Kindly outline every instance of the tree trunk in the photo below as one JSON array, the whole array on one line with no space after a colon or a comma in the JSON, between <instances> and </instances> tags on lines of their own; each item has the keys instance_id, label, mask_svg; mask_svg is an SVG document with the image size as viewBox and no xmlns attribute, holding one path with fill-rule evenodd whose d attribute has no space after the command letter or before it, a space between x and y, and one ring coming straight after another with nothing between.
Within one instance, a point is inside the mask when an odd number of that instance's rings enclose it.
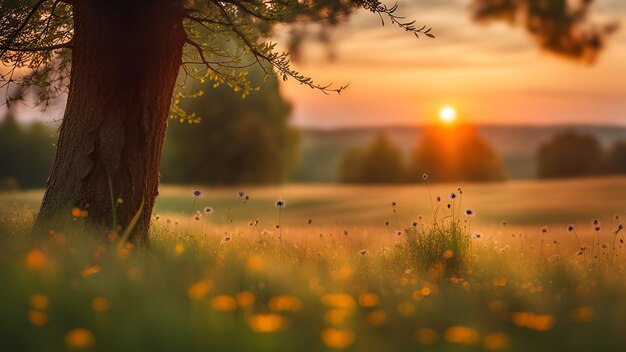
<instances>
[{"instance_id":1,"label":"tree trunk","mask_svg":"<svg viewBox=\"0 0 626 352\"><path fill-rule=\"evenodd\" d=\"M176 2L158 0L83 0L74 2L74 31L69 95L60 133L55 159L34 231L46 232L51 229L63 229L72 219L71 208L77 208L88 211L84 221L101 227L125 229L135 215L140 214L130 238L133 242L146 243L152 209L158 192L160 160L171 100L182 57L185 34L182 24L182 13L171 4Z\"/></svg>"}]
</instances>

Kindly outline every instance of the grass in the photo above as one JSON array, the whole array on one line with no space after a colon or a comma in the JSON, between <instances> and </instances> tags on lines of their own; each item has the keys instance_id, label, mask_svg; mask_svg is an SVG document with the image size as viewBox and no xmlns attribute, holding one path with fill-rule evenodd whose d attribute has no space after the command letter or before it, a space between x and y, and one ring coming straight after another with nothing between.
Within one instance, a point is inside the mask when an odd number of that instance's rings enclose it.
<instances>
[{"instance_id":1,"label":"grass","mask_svg":"<svg viewBox=\"0 0 626 352\"><path fill-rule=\"evenodd\" d=\"M187 351L332 351L405 351L412 350L457 351L507 350L619 351L625 348L626 305L625 254L619 235L614 249L612 215L620 205L619 188L596 213L606 212L599 235L608 248L593 246L589 221L597 214L574 220L580 241L593 247L578 256L575 235L550 227L546 234L534 226L496 225L480 217L500 206L481 207L483 200L501 197L485 189L520 188L518 195L533 188L561 192L555 183L535 184L466 185L462 205L455 201L455 216L442 199L434 222L429 197L419 188L374 188L359 199L348 198L366 190L361 188L288 187L280 190L252 189L249 212L232 190L209 190L197 204L199 210L208 202L223 216L225 206L232 210L222 221L206 215L196 222L189 213L193 200L188 189L166 188L160 207L161 217L153 223L151 249L119 246L116 238L98 242L79 225L62 233L52 232L39 242L25 239L33 214L23 205L36 198L35 194L0 196L1 201L18 203L4 208L0 221L0 350ZM578 194L584 191L576 183L586 184L589 197L604 196L602 188L626 183L624 179L606 179L602 182L583 180L561 183L561 187ZM277 191L288 202L281 215L282 245L277 227L278 211L273 205ZM314 210L325 208L334 198L345 211L336 215L337 208L316 218ZM469 205L479 213L470 222L461 212ZM261 218L259 232L247 224L251 216ZM445 186L433 186L433 195L446 195ZM411 209L426 208L420 220ZM553 199L549 199L537 205L548 209ZM174 214L177 206L187 212L186 216ZM399 202L392 209L390 197Z\"/></svg>"}]
</instances>

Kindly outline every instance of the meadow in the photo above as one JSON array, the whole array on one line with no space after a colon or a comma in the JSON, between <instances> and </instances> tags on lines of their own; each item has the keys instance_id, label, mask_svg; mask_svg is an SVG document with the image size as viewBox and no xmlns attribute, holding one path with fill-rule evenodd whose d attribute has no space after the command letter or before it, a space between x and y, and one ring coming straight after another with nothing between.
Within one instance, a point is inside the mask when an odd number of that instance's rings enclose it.
<instances>
[{"instance_id":1,"label":"meadow","mask_svg":"<svg viewBox=\"0 0 626 352\"><path fill-rule=\"evenodd\" d=\"M496 351L618 351L626 349L626 284L623 279L626 265L620 221L626 210L626 178L608 178L543 181L515 181L492 184L430 184L378 187L315 185L288 185L281 187L247 187L242 197L238 188L211 188L199 186L163 186L154 213L150 248L137 248L120 242L118 232L91 233L82 226L84 213L67 214L75 217L75 228L60 233L52 230L42 239L29 238L29 226L42 195L40 191L0 193L0 311L0 350L61 351L69 350L132 351L324 351L337 350L360 351ZM203 190L201 198L192 195L193 189ZM287 203L282 208L274 204L280 199Z\"/></svg>"}]
</instances>

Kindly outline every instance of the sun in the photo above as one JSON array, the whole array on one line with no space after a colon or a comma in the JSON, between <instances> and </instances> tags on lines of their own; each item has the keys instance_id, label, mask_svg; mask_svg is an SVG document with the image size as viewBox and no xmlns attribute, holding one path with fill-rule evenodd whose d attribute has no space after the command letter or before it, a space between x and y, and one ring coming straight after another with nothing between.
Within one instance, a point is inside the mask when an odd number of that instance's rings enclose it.
<instances>
[{"instance_id":1,"label":"sun","mask_svg":"<svg viewBox=\"0 0 626 352\"><path fill-rule=\"evenodd\" d=\"M453 123L456 119L457 115L456 109L454 107L450 106L445 106L441 108L439 112L439 116L440 120L444 123L449 124Z\"/></svg>"}]
</instances>

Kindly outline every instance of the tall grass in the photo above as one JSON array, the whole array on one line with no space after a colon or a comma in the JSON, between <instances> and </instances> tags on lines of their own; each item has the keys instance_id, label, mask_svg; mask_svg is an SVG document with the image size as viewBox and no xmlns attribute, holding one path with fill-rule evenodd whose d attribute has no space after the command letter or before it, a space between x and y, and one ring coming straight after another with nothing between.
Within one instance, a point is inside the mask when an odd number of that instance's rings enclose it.
<instances>
[{"instance_id":1,"label":"tall grass","mask_svg":"<svg viewBox=\"0 0 626 352\"><path fill-rule=\"evenodd\" d=\"M84 229L80 223L62 233L52 231L37 241L25 238L32 216L20 213L0 218L0 351L57 351L80 350L107 351L393 351L423 350L436 351L555 351L621 351L626 347L622 326L626 326L626 283L623 279L626 262L619 236L602 260L563 251L561 256L541 257L537 248L530 250L528 242L489 235L478 238L470 236L469 223L445 208L432 224L418 222L396 236L366 228L371 234L362 236L358 230L344 231L340 237L311 225L304 230L276 231L272 222L258 235L247 228L211 226L209 230L199 221L182 227L161 220L153 222L151 249L136 248Z\"/></svg>"}]
</instances>

